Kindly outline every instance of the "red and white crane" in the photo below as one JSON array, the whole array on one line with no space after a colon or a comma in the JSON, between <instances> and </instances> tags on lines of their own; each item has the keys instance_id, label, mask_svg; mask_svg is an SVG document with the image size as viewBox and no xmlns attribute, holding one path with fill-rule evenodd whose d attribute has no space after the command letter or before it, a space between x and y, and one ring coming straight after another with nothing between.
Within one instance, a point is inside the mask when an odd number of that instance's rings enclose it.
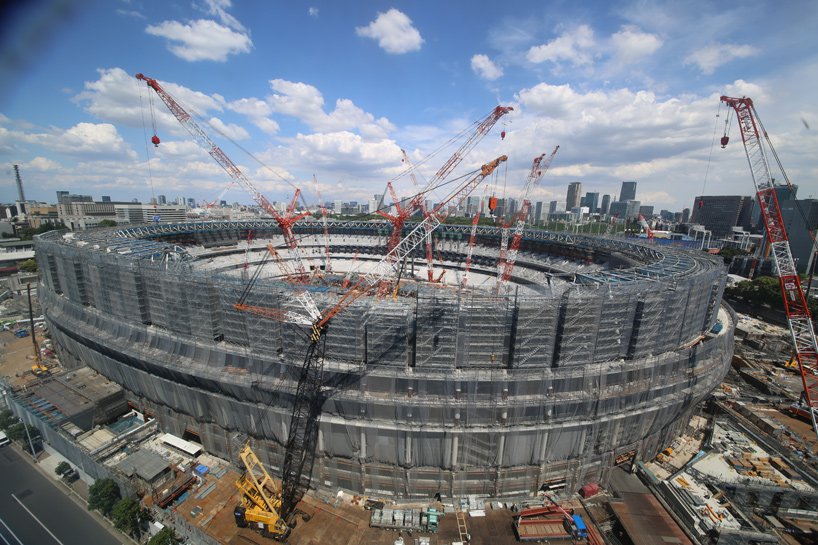
<instances>
[{"instance_id":1,"label":"red and white crane","mask_svg":"<svg viewBox=\"0 0 818 545\"><path fill-rule=\"evenodd\" d=\"M471 151L498 121L502 117L513 110L514 107L496 106L488 115L473 124L471 130L464 130L460 135L468 135L465 141L428 181L425 187L414 196L410 205L413 209L421 209L424 200L430 192L434 190L460 163L469 151ZM427 277L429 282L434 282L432 245L430 232L426 245ZM448 214L446 209L438 206L433 212L424 211L425 220L430 213L437 213L444 217ZM414 167L410 165L409 172L413 173ZM404 154L407 163L409 158Z\"/></svg>"},{"instance_id":2,"label":"red and white crane","mask_svg":"<svg viewBox=\"0 0 818 545\"><path fill-rule=\"evenodd\" d=\"M235 309L278 320L311 325L308 346L293 400L293 406L282 467L281 517L286 521L294 511L299 500L307 488L312 471L321 410L324 402L323 363L327 327L332 318L394 274L393 263L400 262L412 253L441 222L436 214L448 204L459 204L488 176L494 172L498 165L507 160L507 156L501 156L491 162L483 165L476 176L456 186L429 215L420 222L391 250L392 256L385 256L367 273L359 276L357 282L348 289L336 303L314 316L307 307L308 316L276 309L247 305L243 299L234 305ZM295 296L304 305L303 297Z\"/></svg>"},{"instance_id":3,"label":"red and white crane","mask_svg":"<svg viewBox=\"0 0 818 545\"><path fill-rule=\"evenodd\" d=\"M543 161L545 154L539 156L534 159L524 188L522 206L516 216L513 235L507 251L501 258L498 268L497 288L498 294L506 288L514 267L531 203L528 197L532 188L538 184L549 168L559 148L558 144L548 158ZM508 228L504 228L503 239L501 243L501 250L508 241Z\"/></svg>"},{"instance_id":4,"label":"red and white crane","mask_svg":"<svg viewBox=\"0 0 818 545\"><path fill-rule=\"evenodd\" d=\"M818 435L818 422L815 417L818 410L818 347L811 316L791 252L789 242L776 193L777 185L771 175L765 144L776 161L787 186L792 186L750 98L736 98L721 96L720 100L734 110L755 187L767 238L773 259L774 269L779 280L782 297L793 343L802 378L804 400L808 408L814 430ZM730 137L725 133L721 140L722 148L727 145Z\"/></svg>"},{"instance_id":5,"label":"red and white crane","mask_svg":"<svg viewBox=\"0 0 818 545\"><path fill-rule=\"evenodd\" d=\"M332 273L331 255L330 240L327 214L327 210L324 204L316 177L313 174L313 179L315 186L322 218L323 236L325 264L324 269L326 274Z\"/></svg>"},{"instance_id":6,"label":"red and white crane","mask_svg":"<svg viewBox=\"0 0 818 545\"><path fill-rule=\"evenodd\" d=\"M281 214L271 202L260 192L256 188L232 160L211 140L207 134L192 117L156 80L139 73L134 77L146 82L147 86L155 91L178 121L227 173L234 181L239 183L249 192L256 203L266 212L271 215L281 229L285 241L290 251L290 255L295 265L295 273L300 282L308 281L307 270L292 228L295 223L307 216L310 212L304 212L294 215L295 205L300 194L300 189L296 189L295 194L285 213ZM155 136L154 144L158 146L160 140Z\"/></svg>"},{"instance_id":7,"label":"red and white crane","mask_svg":"<svg viewBox=\"0 0 818 545\"><path fill-rule=\"evenodd\" d=\"M638 218L641 225L644 230L649 241L652 242L654 241L654 232L650 227L648 223L642 214L639 214Z\"/></svg>"}]
</instances>

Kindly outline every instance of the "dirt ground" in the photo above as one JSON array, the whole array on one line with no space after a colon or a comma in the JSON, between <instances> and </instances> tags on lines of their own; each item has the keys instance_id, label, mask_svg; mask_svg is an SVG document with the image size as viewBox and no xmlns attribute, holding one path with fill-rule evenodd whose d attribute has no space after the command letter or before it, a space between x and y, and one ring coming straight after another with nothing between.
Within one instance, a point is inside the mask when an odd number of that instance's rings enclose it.
<instances>
[{"instance_id":1,"label":"dirt ground","mask_svg":"<svg viewBox=\"0 0 818 545\"><path fill-rule=\"evenodd\" d=\"M310 494L299 504L299 509L310 516L308 522L297 518L297 523L287 541L288 545L392 545L400 535L407 545L414 545L416 537L430 537L430 545L447 545L460 540L455 512L446 513L440 521L440 527L437 533L416 532L412 534L368 527L371 511L363 510L362 502L338 501L330 504ZM234 471L229 471L218 479L209 477L202 486L191 492L185 500L175 506L176 511L192 525L197 525L223 543L234 545L269 545L275 542L247 528L236 528L232 510L239 500L235 482L239 475ZM511 545L517 543L512 527L514 513L507 509L492 509L487 505L484 517L466 517L467 530L471 537L470 545ZM217 484L203 499L195 497L211 483Z\"/></svg>"},{"instance_id":2,"label":"dirt ground","mask_svg":"<svg viewBox=\"0 0 818 545\"><path fill-rule=\"evenodd\" d=\"M31 367L35 362L32 340L30 336L17 338L12 331L1 331L0 336L0 375L7 378L13 386L21 386L36 379L31 372ZM40 344L44 341L41 329L37 329L37 340Z\"/></svg>"}]
</instances>

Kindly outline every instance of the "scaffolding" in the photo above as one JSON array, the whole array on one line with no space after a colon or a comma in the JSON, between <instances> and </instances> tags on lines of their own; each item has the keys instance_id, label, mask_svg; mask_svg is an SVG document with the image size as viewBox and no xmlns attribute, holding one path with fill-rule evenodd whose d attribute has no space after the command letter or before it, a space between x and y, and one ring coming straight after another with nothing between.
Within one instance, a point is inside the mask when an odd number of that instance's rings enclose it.
<instances>
[{"instance_id":1,"label":"scaffolding","mask_svg":"<svg viewBox=\"0 0 818 545\"><path fill-rule=\"evenodd\" d=\"M515 497L532 495L542 488L571 490L589 481L604 482L616 459L629 452L650 459L684 426L684 416L720 382L730 365L735 314L720 305L725 279L723 264L709 256L627 240L526 231L515 270L518 288L499 296L491 290L447 288L412 282L395 298L364 297L335 319L328 330L325 367L327 398L322 411L313 481L318 487L341 487L354 492L426 497L437 492ZM87 364L123 387L171 433L194 430L211 453L232 456L230 433L252 438L256 452L274 468L280 465L299 367L303 361L304 337L298 327L234 310L243 289L244 248L234 247L252 228L258 247L283 241L277 225L262 220L151 225L71 234L47 233L35 241L42 273L40 296L59 353L68 367ZM386 240L381 222L329 222L333 257L361 255L362 266L384 251ZM271 269L248 297L247 304L297 311L289 286ZM321 283L307 286L320 308L331 307L343 291L330 274ZM446 266L456 268L465 260L463 244L446 242ZM480 228L475 263L487 250L499 228ZM469 226L443 226L450 239ZM296 232L308 236L322 227L306 225ZM723 323L722 334L708 333L717 319ZM345 263L332 268L343 274Z\"/></svg>"}]
</instances>

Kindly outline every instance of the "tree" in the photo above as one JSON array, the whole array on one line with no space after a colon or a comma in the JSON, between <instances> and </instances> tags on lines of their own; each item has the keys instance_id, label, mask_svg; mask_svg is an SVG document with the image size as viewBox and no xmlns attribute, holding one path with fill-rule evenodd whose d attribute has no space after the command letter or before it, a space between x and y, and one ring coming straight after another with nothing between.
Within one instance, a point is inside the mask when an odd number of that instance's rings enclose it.
<instances>
[{"instance_id":1,"label":"tree","mask_svg":"<svg viewBox=\"0 0 818 545\"><path fill-rule=\"evenodd\" d=\"M34 273L38 271L37 261L33 259L29 259L18 263L18 270L25 272Z\"/></svg>"},{"instance_id":2,"label":"tree","mask_svg":"<svg viewBox=\"0 0 818 545\"><path fill-rule=\"evenodd\" d=\"M7 428L6 432L9 439L16 441L28 440L29 435L32 441L33 442L40 438L40 433L38 429L32 426L28 426L20 422L18 422ZM28 428L28 436L26 433L26 428Z\"/></svg>"},{"instance_id":3,"label":"tree","mask_svg":"<svg viewBox=\"0 0 818 545\"><path fill-rule=\"evenodd\" d=\"M89 495L88 508L91 510L98 510L106 517L110 515L114 506L121 498L121 494L117 483L111 479L97 479L89 489Z\"/></svg>"},{"instance_id":4,"label":"tree","mask_svg":"<svg viewBox=\"0 0 818 545\"><path fill-rule=\"evenodd\" d=\"M124 498L117 502L111 512L111 518L116 528L130 536L135 538L139 538L141 534L141 523L145 517L138 501L131 498Z\"/></svg>"},{"instance_id":5,"label":"tree","mask_svg":"<svg viewBox=\"0 0 818 545\"><path fill-rule=\"evenodd\" d=\"M166 527L161 530L149 540L147 545L175 545L178 543L178 539L173 528Z\"/></svg>"},{"instance_id":6,"label":"tree","mask_svg":"<svg viewBox=\"0 0 818 545\"><path fill-rule=\"evenodd\" d=\"M69 471L71 471L71 467L69 463L65 461L61 461L55 468L55 472L58 476L62 476Z\"/></svg>"},{"instance_id":7,"label":"tree","mask_svg":"<svg viewBox=\"0 0 818 545\"><path fill-rule=\"evenodd\" d=\"M730 265L734 257L737 256L750 255L750 252L736 248L722 248L719 252L719 256L723 258L725 265Z\"/></svg>"},{"instance_id":8,"label":"tree","mask_svg":"<svg viewBox=\"0 0 818 545\"><path fill-rule=\"evenodd\" d=\"M103 219L98 223L98 227L113 227L117 226L117 222L112 220L107 219Z\"/></svg>"},{"instance_id":9,"label":"tree","mask_svg":"<svg viewBox=\"0 0 818 545\"><path fill-rule=\"evenodd\" d=\"M7 431L10 427L19 422L18 418L9 410L8 409L0 411L0 430Z\"/></svg>"}]
</instances>

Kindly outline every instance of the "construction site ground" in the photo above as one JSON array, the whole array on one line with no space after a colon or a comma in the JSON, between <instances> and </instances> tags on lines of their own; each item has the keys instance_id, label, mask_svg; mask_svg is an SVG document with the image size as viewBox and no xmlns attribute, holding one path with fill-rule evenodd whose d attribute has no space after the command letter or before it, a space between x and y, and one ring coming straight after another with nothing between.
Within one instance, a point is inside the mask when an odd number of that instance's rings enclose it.
<instances>
[{"instance_id":1,"label":"construction site ground","mask_svg":"<svg viewBox=\"0 0 818 545\"><path fill-rule=\"evenodd\" d=\"M428 537L431 545L447 545L461 540L455 512L448 510L441 519L438 532L399 532L369 527L371 512L363 508L363 500L344 495L329 503L313 495L308 495L299 505L299 510L309 515L309 521L303 521L300 515L296 517L297 523L286 543L292 545L392 545L400 534L407 545L414 545L416 538ZM275 542L248 528L237 528L233 516L233 510L239 499L235 482L240 475L234 470L229 470L217 479L213 476L205 476L204 482L190 491L184 499L174 504L173 508L190 526L197 526L220 542L232 545L269 545ZM472 516L464 514L471 545L510 545L518 543L513 530L514 512L506 508L494 509L487 503L483 516ZM586 513L577 505L572 507L588 521ZM197 497L212 484L216 484L203 497Z\"/></svg>"},{"instance_id":2,"label":"construction site ground","mask_svg":"<svg viewBox=\"0 0 818 545\"><path fill-rule=\"evenodd\" d=\"M4 376L13 387L18 387L28 384L36 379L30 369L35 362L32 340L30 336L20 338L16 337L12 331L1 331L0 336L0 376ZM38 342L41 347L44 341L41 328L35 328ZM53 361L45 361L46 366L53 367L57 363Z\"/></svg>"}]
</instances>

